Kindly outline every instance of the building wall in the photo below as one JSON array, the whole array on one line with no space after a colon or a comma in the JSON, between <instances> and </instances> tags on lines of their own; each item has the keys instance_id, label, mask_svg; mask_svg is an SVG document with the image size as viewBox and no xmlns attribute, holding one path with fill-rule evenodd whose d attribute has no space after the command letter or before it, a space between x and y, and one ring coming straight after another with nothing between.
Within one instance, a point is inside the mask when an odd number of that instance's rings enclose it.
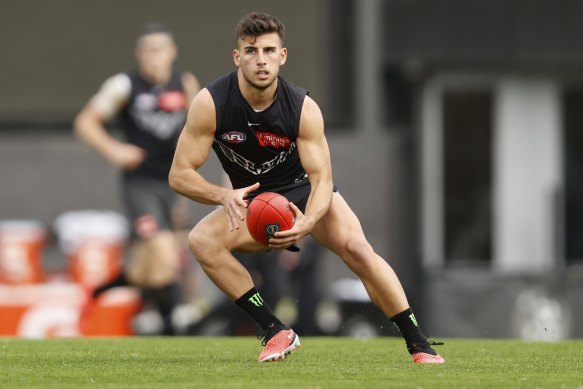
<instances>
[{"instance_id":1,"label":"building wall","mask_svg":"<svg viewBox=\"0 0 583 389\"><path fill-rule=\"evenodd\" d=\"M558 69L576 71L583 63L583 55L578 38L583 32L583 27L580 22L583 15L583 3L577 0L429 0L420 1L400 0L387 0L383 2L384 20L382 38L386 48L384 54L387 61L400 61L413 60L432 65L478 68L504 67L531 71L535 69Z\"/></svg>"},{"instance_id":2,"label":"building wall","mask_svg":"<svg viewBox=\"0 0 583 389\"><path fill-rule=\"evenodd\" d=\"M0 67L0 122L22 122L54 120L67 122L91 94L95 92L104 78L120 71L131 70L133 66L133 47L135 34L145 22L159 21L166 24L174 31L181 50L178 64L180 68L193 71L204 85L223 73L233 69L234 27L242 16L256 10L273 13L283 21L288 31L286 42L290 57L282 73L297 84L310 89L312 94L326 107L326 72L327 60L325 43L326 39L325 7L327 3L304 0L289 2L256 1L252 3L223 0L204 1L171 0L163 2L152 0L91 0L85 1L65 0L33 1L3 0L0 9L0 45L3 51Z\"/></svg>"}]
</instances>

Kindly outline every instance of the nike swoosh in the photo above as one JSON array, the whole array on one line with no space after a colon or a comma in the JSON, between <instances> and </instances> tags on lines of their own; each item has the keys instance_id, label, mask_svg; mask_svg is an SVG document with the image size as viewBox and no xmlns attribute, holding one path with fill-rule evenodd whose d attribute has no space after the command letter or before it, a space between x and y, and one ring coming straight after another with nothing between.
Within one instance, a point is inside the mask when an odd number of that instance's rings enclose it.
<instances>
[{"instance_id":1,"label":"nike swoosh","mask_svg":"<svg viewBox=\"0 0 583 389\"><path fill-rule=\"evenodd\" d=\"M293 333L290 333L288 336L289 339L291 339L293 335Z\"/></svg>"},{"instance_id":2,"label":"nike swoosh","mask_svg":"<svg viewBox=\"0 0 583 389\"><path fill-rule=\"evenodd\" d=\"M248 122L248 126L250 127L253 126L257 126L261 124L262 123L254 123Z\"/></svg>"}]
</instances>

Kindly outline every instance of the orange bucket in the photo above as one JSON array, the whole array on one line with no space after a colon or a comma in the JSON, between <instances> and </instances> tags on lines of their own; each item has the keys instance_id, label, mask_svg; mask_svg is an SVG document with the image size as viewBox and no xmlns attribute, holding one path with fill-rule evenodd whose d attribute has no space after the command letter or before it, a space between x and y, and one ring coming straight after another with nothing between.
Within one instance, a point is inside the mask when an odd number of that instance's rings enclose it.
<instances>
[{"instance_id":1,"label":"orange bucket","mask_svg":"<svg viewBox=\"0 0 583 389\"><path fill-rule=\"evenodd\" d=\"M69 267L72 280L86 287L93 288L101 284L106 283L114 279L119 273L121 269L123 260L124 246L123 242L98 240L99 239L90 239L80 244L73 252L68 255Z\"/></svg>"},{"instance_id":2,"label":"orange bucket","mask_svg":"<svg viewBox=\"0 0 583 389\"><path fill-rule=\"evenodd\" d=\"M136 289L125 287L117 287L109 290L100 296L94 301L87 301L81 312L79 323L79 330L82 335L87 336L129 336L134 335L132 324L133 317L139 312L142 307L142 302L141 297Z\"/></svg>"},{"instance_id":3,"label":"orange bucket","mask_svg":"<svg viewBox=\"0 0 583 389\"><path fill-rule=\"evenodd\" d=\"M11 284L23 284L38 283L44 281L44 274L42 264L42 254L46 241L46 231L41 224L34 221L20 220L8 220L6 221L0 221L0 283Z\"/></svg>"},{"instance_id":4,"label":"orange bucket","mask_svg":"<svg viewBox=\"0 0 583 389\"><path fill-rule=\"evenodd\" d=\"M72 280L87 288L93 288L99 285L110 281L117 276L122 265L124 252L128 231L126 218L116 212L110 211L84 210L86 211L68 211L57 217L53 225L61 247L67 258L69 271Z\"/></svg>"}]
</instances>

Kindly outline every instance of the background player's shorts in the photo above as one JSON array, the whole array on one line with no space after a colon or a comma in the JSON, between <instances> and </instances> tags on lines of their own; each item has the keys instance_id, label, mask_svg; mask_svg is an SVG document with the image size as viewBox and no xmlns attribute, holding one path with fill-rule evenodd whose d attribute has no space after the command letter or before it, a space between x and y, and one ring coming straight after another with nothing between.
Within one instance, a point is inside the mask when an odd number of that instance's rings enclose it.
<instances>
[{"instance_id":1,"label":"background player's shorts","mask_svg":"<svg viewBox=\"0 0 583 389\"><path fill-rule=\"evenodd\" d=\"M177 195L169 186L167 181L141 177L122 178L122 193L127 215L130 220L132 227L132 237L137 238L147 238L152 236L161 230L168 230L172 229L172 222L171 217L172 211L177 199Z\"/></svg>"}]
</instances>

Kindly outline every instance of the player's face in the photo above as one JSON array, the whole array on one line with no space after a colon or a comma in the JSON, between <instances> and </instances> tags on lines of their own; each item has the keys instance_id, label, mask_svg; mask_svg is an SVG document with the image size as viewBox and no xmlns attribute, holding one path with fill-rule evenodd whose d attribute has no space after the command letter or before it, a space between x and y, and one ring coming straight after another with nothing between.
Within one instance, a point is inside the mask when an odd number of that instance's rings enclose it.
<instances>
[{"instance_id":1,"label":"player's face","mask_svg":"<svg viewBox=\"0 0 583 389\"><path fill-rule=\"evenodd\" d=\"M152 78L154 82L160 77L165 77L171 70L177 55L177 49L175 44L169 36L163 33L153 33L143 37L137 42L136 49L136 57L140 71L146 77Z\"/></svg>"},{"instance_id":2,"label":"player's face","mask_svg":"<svg viewBox=\"0 0 583 389\"><path fill-rule=\"evenodd\" d=\"M238 48L234 50L234 59L235 65L241 69L244 78L253 86L259 89L266 89L273 84L278 75L280 66L285 63L287 56L287 49L283 47L278 34L274 32L265 34L255 37L246 37L238 40Z\"/></svg>"}]
</instances>

